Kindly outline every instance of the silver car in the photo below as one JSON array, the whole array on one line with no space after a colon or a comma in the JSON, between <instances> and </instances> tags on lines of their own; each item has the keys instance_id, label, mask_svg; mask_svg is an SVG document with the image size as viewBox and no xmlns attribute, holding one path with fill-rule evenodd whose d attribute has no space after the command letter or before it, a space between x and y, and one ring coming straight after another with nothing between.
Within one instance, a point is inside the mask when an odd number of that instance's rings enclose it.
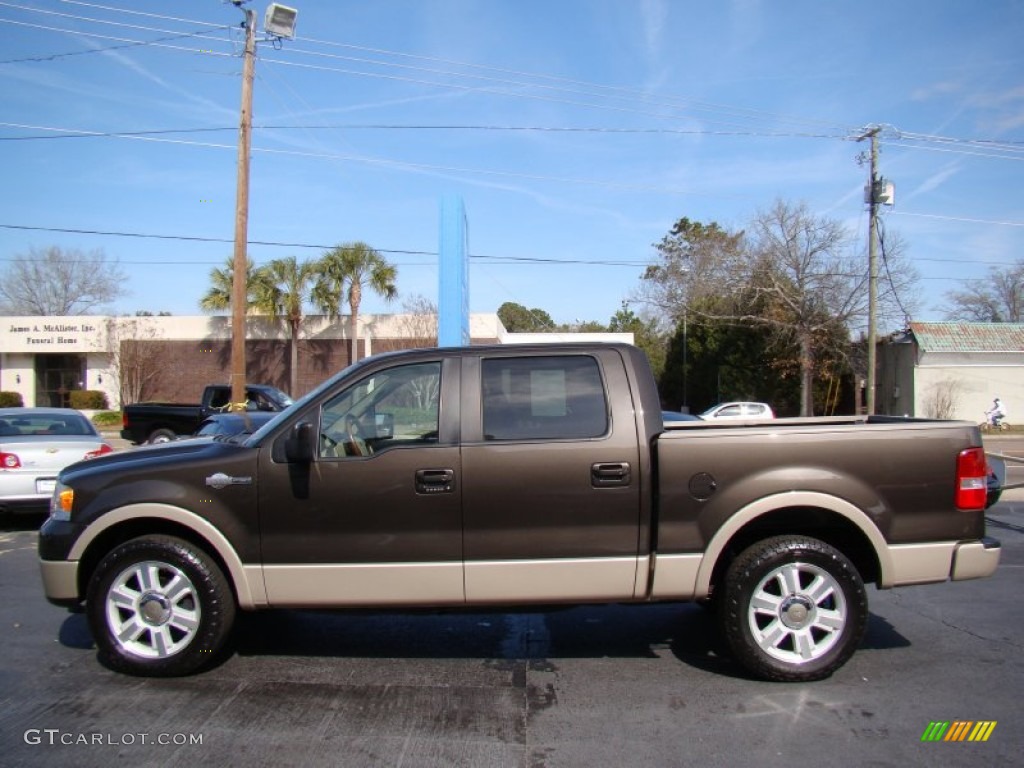
<instances>
[{"instance_id":1,"label":"silver car","mask_svg":"<svg viewBox=\"0 0 1024 768\"><path fill-rule=\"evenodd\" d=\"M729 402L717 405L700 414L701 418L706 420L721 419L775 419L774 412L768 404L759 402Z\"/></svg>"},{"instance_id":2,"label":"silver car","mask_svg":"<svg viewBox=\"0 0 1024 768\"><path fill-rule=\"evenodd\" d=\"M78 410L59 408L0 408L0 513L45 513L48 509L58 473L65 467L75 462L112 452L113 447L104 441L92 423Z\"/></svg>"}]
</instances>

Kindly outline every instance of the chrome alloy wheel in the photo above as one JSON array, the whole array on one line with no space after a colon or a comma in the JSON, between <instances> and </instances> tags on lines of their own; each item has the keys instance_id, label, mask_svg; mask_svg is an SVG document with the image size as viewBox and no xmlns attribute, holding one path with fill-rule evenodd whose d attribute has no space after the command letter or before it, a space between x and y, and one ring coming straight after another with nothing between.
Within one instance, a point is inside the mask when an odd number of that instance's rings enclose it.
<instances>
[{"instance_id":1,"label":"chrome alloy wheel","mask_svg":"<svg viewBox=\"0 0 1024 768\"><path fill-rule=\"evenodd\" d=\"M847 621L848 613L844 593L837 581L825 570L809 563L793 562L774 568L757 585L749 602L747 620L754 640L764 653L780 661L792 664L803 664L820 658L831 650L838 640Z\"/></svg>"},{"instance_id":2,"label":"chrome alloy wheel","mask_svg":"<svg viewBox=\"0 0 1024 768\"><path fill-rule=\"evenodd\" d=\"M119 647L128 655L149 659L163 659L178 653L192 642L200 626L201 610L196 587L183 571L168 563L156 561L142 561L131 565L119 574L110 585L105 598L106 620L110 631Z\"/></svg>"}]
</instances>

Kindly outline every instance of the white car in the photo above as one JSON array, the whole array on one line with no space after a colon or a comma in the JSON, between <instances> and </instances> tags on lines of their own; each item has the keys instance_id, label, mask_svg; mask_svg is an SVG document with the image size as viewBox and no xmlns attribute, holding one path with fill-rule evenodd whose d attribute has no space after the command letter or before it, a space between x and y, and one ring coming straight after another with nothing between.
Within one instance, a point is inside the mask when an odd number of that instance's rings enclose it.
<instances>
[{"instance_id":1,"label":"white car","mask_svg":"<svg viewBox=\"0 0 1024 768\"><path fill-rule=\"evenodd\" d=\"M700 418L705 420L724 419L771 419L775 418L774 412L768 404L759 402L728 402L714 406L700 414Z\"/></svg>"},{"instance_id":2,"label":"white car","mask_svg":"<svg viewBox=\"0 0 1024 768\"><path fill-rule=\"evenodd\" d=\"M105 442L89 419L77 410L61 408L0 408L0 513L15 512L44 513L48 510L58 474L64 467L79 461L112 452L112 446Z\"/></svg>"}]
</instances>

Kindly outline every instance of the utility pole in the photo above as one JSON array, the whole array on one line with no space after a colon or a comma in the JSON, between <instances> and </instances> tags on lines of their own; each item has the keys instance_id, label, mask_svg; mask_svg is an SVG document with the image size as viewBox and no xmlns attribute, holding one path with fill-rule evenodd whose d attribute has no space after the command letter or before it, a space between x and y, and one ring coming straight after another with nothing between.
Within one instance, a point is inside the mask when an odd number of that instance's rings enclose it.
<instances>
[{"instance_id":1,"label":"utility pole","mask_svg":"<svg viewBox=\"0 0 1024 768\"><path fill-rule=\"evenodd\" d=\"M238 147L236 202L232 294L231 404L245 403L246 383L246 355L247 275L248 271L247 236L249 197L249 183L253 88L256 44L255 37L256 20L254 10L241 9L245 15L246 40L243 56L243 69Z\"/></svg>"},{"instance_id":2,"label":"utility pole","mask_svg":"<svg viewBox=\"0 0 1024 768\"><path fill-rule=\"evenodd\" d=\"M866 406L866 415L874 415L876 410L877 322L877 213L879 186L879 179L877 173L878 156L877 137L882 128L875 126L866 130L857 140L861 141L868 137L871 143L870 154L870 167L867 200L869 207L869 247L868 308Z\"/></svg>"}]
</instances>

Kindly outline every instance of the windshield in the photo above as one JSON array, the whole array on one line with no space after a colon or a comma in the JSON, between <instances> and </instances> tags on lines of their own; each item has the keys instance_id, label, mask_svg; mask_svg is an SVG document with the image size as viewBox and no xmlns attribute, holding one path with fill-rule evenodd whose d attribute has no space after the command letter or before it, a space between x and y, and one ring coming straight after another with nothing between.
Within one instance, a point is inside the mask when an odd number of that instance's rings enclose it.
<instances>
[{"instance_id":1,"label":"windshield","mask_svg":"<svg viewBox=\"0 0 1024 768\"><path fill-rule=\"evenodd\" d=\"M287 407L291 405L295 402L290 396L281 390L273 387L267 387L266 391L271 398L272 399L280 403L283 407Z\"/></svg>"}]
</instances>

